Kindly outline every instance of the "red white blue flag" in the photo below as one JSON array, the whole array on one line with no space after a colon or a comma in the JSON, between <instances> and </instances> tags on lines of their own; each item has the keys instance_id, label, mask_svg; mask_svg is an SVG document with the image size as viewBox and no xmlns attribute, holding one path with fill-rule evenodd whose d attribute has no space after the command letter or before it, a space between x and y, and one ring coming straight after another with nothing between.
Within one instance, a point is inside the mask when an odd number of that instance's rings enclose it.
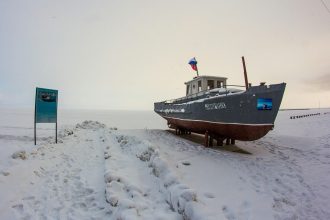
<instances>
[{"instance_id":1,"label":"red white blue flag","mask_svg":"<svg viewBox=\"0 0 330 220\"><path fill-rule=\"evenodd\" d=\"M196 60L195 57L191 59L188 64L190 64L193 70L197 71L198 73L197 62Z\"/></svg>"}]
</instances>

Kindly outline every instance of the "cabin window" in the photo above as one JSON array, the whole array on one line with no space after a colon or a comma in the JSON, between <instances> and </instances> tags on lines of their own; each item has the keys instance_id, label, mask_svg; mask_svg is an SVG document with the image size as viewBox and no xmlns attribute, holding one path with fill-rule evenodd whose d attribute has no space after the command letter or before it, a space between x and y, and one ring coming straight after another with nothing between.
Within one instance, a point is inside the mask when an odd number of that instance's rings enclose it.
<instances>
[{"instance_id":1,"label":"cabin window","mask_svg":"<svg viewBox=\"0 0 330 220\"><path fill-rule=\"evenodd\" d=\"M207 80L207 89L209 90L214 89L214 81L212 80Z\"/></svg>"},{"instance_id":2,"label":"cabin window","mask_svg":"<svg viewBox=\"0 0 330 220\"><path fill-rule=\"evenodd\" d=\"M186 90L186 95L190 94L189 93L190 85L187 85Z\"/></svg>"},{"instance_id":3,"label":"cabin window","mask_svg":"<svg viewBox=\"0 0 330 220\"><path fill-rule=\"evenodd\" d=\"M201 81L198 81L198 91L199 93L202 89Z\"/></svg>"},{"instance_id":4,"label":"cabin window","mask_svg":"<svg viewBox=\"0 0 330 220\"><path fill-rule=\"evenodd\" d=\"M223 82L221 81L217 81L217 88L222 88L223 86Z\"/></svg>"}]
</instances>

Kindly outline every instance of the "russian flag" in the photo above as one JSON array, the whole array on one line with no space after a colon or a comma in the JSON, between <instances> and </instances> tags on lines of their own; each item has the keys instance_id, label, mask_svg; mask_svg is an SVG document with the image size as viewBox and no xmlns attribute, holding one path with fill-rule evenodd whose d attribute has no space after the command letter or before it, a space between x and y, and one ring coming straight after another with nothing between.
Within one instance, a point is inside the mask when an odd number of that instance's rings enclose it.
<instances>
[{"instance_id":1,"label":"russian flag","mask_svg":"<svg viewBox=\"0 0 330 220\"><path fill-rule=\"evenodd\" d=\"M198 71L197 65L197 61L196 61L195 57L191 59L188 64L190 64L193 70Z\"/></svg>"}]
</instances>

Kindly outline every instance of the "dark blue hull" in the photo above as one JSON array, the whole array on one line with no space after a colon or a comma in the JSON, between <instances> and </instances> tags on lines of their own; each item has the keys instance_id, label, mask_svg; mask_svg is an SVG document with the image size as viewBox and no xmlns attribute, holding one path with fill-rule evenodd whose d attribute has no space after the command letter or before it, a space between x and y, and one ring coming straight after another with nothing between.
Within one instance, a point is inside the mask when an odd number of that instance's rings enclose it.
<instances>
[{"instance_id":1,"label":"dark blue hull","mask_svg":"<svg viewBox=\"0 0 330 220\"><path fill-rule=\"evenodd\" d=\"M246 141L255 140L260 138L267 134L269 130L273 129L275 119L279 110L286 84L282 83L268 86L258 86L250 87L247 91L230 94L205 94L201 96L183 98L175 100L171 102L166 101L160 102L154 104L154 111L167 120L170 127L203 134L206 132L218 137L229 138Z\"/></svg>"}]
</instances>

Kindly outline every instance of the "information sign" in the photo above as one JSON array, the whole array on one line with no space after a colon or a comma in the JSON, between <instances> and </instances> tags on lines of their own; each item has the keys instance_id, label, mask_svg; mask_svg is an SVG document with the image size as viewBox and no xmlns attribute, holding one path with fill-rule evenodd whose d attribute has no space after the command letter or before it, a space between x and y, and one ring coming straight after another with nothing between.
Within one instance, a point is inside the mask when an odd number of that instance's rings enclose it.
<instances>
[{"instance_id":1,"label":"information sign","mask_svg":"<svg viewBox=\"0 0 330 220\"><path fill-rule=\"evenodd\" d=\"M47 89L43 88L36 88L35 107L35 124L34 122L35 143L36 145L36 123L56 123L56 144L57 142L57 110L58 90Z\"/></svg>"}]
</instances>

